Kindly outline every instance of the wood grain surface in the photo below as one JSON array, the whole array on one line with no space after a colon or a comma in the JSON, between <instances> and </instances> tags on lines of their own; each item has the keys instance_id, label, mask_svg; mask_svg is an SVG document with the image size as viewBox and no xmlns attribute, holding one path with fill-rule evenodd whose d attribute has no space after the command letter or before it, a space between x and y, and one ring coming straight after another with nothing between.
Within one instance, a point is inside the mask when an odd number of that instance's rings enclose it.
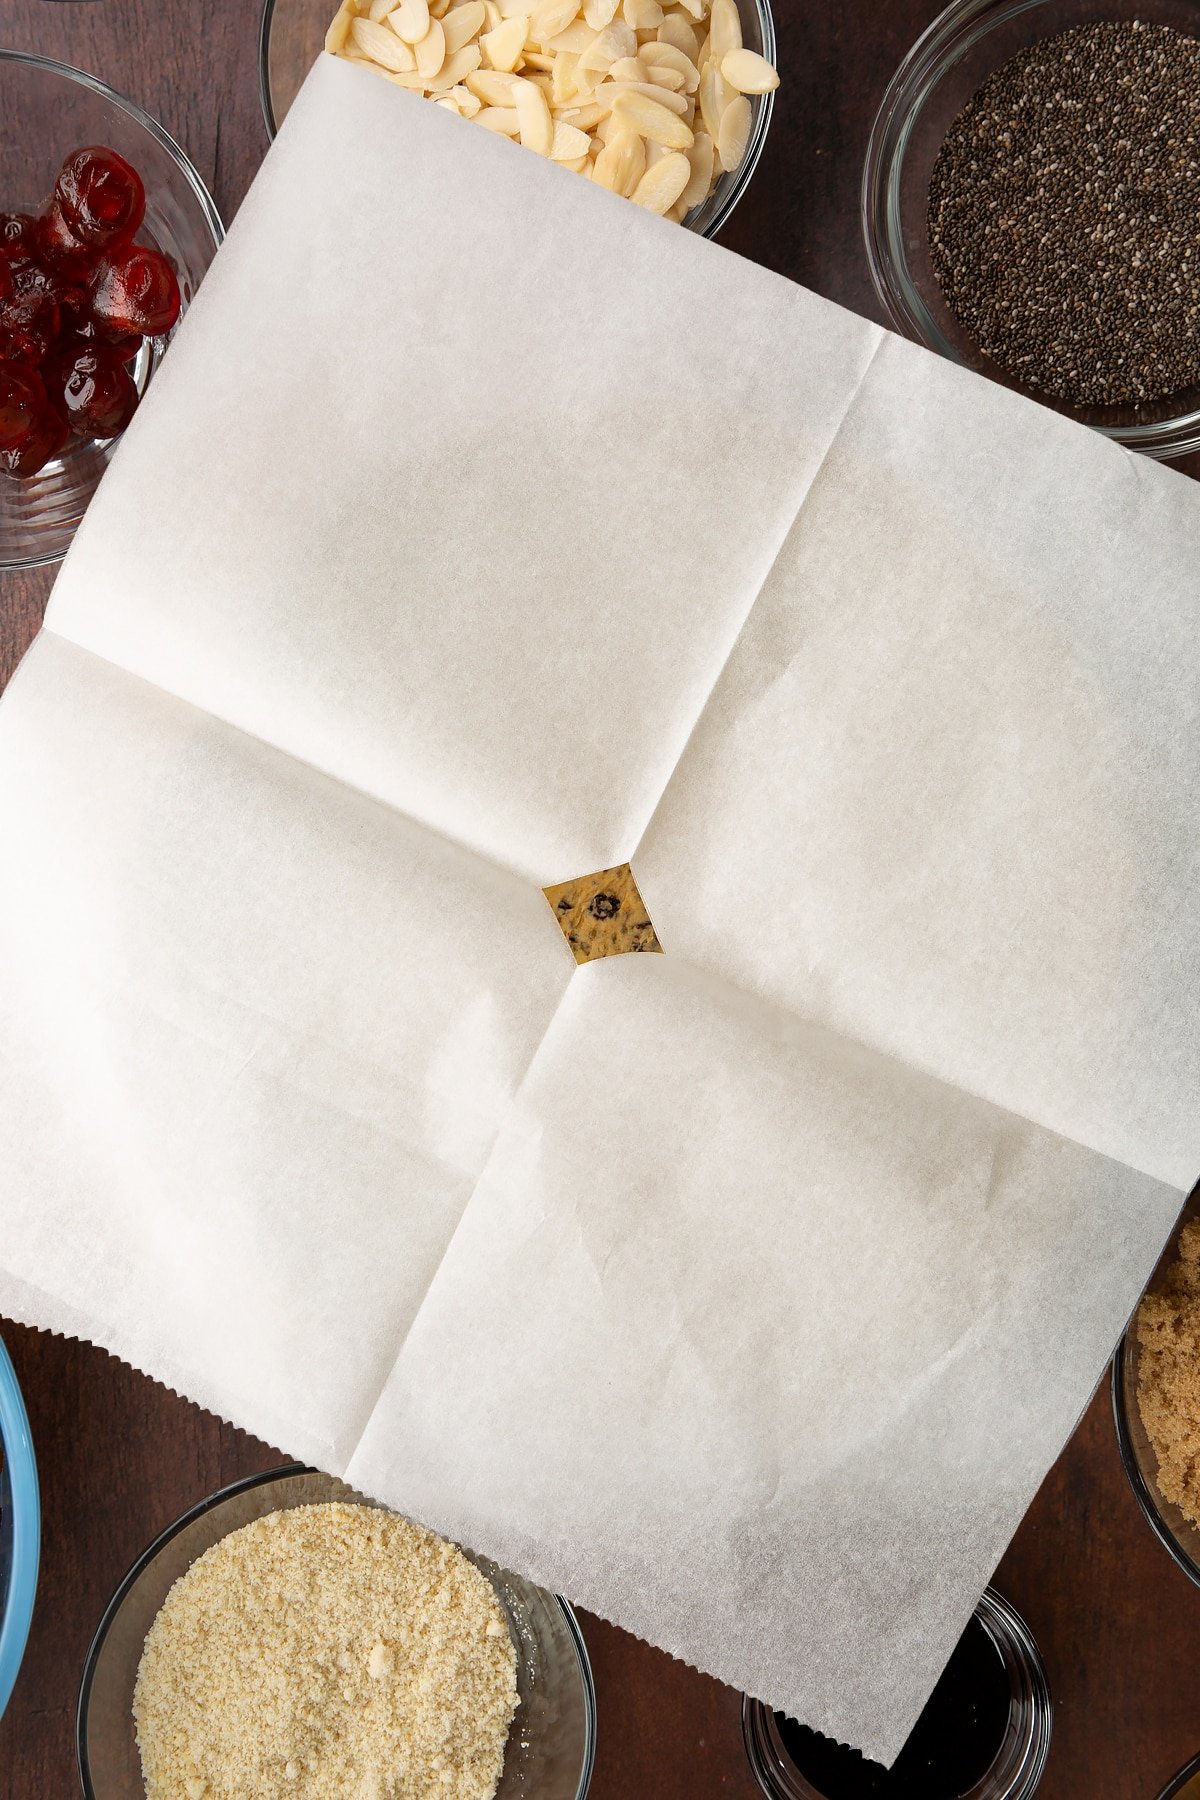
<instances>
[{"instance_id":1,"label":"wood grain surface","mask_svg":"<svg viewBox=\"0 0 1200 1800\"><path fill-rule=\"evenodd\" d=\"M1169 1777L1200 1749L1200 1592L1176 1569L1143 1522L1122 1474L1104 1387L1045 1484L997 1573L996 1584L1024 1614L1041 1644L1054 1696L1056 1725L1043 1800L1154 1800ZM78 1791L73 1752L73 1714L82 1659L106 1601L126 1568L154 1534L212 1488L282 1458L94 1349L8 1326L2 1330L26 1392L41 1468L46 1527L38 1608L27 1659L0 1733L1 1800L67 1800ZM858 184L871 119L892 68L938 8L924 0L775 0L783 84L764 159L723 240L731 247L872 317L880 316L870 288L858 224ZM161 0L2 0L2 41L86 67L136 99L186 146L229 220L266 147L257 93L256 0L205 0L201 5L164 5ZM599 1753L592 1800L754 1800L740 1737L740 1696L586 1614L582 1620L598 1683ZM10 674L40 623L53 571L0 579L0 684Z\"/></svg>"}]
</instances>

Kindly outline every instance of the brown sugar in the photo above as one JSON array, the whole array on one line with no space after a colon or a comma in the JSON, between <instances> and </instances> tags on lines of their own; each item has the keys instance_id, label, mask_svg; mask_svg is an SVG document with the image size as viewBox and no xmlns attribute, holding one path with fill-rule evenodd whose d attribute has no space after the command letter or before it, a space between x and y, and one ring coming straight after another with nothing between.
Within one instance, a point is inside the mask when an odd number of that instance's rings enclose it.
<instances>
[{"instance_id":1,"label":"brown sugar","mask_svg":"<svg viewBox=\"0 0 1200 1800\"><path fill-rule=\"evenodd\" d=\"M1178 1506L1188 1519L1200 1526L1200 1222L1197 1218L1184 1227L1179 1239L1178 1256L1160 1290L1143 1298L1137 1317L1137 1334L1140 1351L1137 1398L1142 1421L1158 1461L1157 1485L1164 1498Z\"/></svg>"}]
</instances>

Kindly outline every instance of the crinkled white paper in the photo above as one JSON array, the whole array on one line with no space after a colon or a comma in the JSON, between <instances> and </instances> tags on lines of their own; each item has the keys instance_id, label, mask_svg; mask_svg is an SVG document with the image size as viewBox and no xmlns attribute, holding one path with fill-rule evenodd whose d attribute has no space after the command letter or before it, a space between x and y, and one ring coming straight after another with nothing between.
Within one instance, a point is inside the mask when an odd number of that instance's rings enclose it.
<instances>
[{"instance_id":1,"label":"crinkled white paper","mask_svg":"<svg viewBox=\"0 0 1200 1800\"><path fill-rule=\"evenodd\" d=\"M290 117L76 539L40 640L0 706L0 1308L97 1340L210 1406L885 1761L894 1758L1039 1480L1073 1426L1200 1162L1200 712L1192 670L1200 628L1200 497L1194 489L349 64L323 59ZM575 968L538 886L631 859L667 954Z\"/></svg>"}]
</instances>

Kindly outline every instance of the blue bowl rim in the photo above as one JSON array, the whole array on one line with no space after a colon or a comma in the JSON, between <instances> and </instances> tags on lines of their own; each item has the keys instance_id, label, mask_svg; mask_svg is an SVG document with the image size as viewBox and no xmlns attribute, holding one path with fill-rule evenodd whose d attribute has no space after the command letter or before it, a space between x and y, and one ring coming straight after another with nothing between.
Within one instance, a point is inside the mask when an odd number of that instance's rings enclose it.
<instances>
[{"instance_id":1,"label":"blue bowl rim","mask_svg":"<svg viewBox=\"0 0 1200 1800\"><path fill-rule=\"evenodd\" d=\"M95 1671L107 1634L130 1589L162 1548L191 1523L226 1500L257 1487L290 1477L319 1472L311 1465L292 1462L240 1479L209 1494L183 1513L149 1544L122 1579L105 1609L90 1646L82 1671L76 1710L75 1739L77 1770L85 1800L98 1800L92 1781L86 1743L87 1717ZM575 1800L585 1800L594 1771L597 1721L594 1679L588 1652L573 1607L560 1595L554 1595L574 1642L584 1694L587 1730L584 1762Z\"/></svg>"},{"instance_id":2,"label":"blue bowl rim","mask_svg":"<svg viewBox=\"0 0 1200 1800\"><path fill-rule=\"evenodd\" d=\"M12 1518L12 1548L8 1587L0 1620L0 1716L6 1709L22 1662L34 1608L40 1562L41 1510L36 1461L28 1418L15 1370L0 1338L0 1438L6 1459Z\"/></svg>"}]
</instances>

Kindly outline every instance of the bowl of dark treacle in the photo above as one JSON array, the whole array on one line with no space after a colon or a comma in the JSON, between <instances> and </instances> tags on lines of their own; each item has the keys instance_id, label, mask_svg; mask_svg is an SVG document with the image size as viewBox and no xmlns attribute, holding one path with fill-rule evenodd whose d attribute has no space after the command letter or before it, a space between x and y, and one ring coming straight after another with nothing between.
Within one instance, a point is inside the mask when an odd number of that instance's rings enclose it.
<instances>
[{"instance_id":1,"label":"bowl of dark treacle","mask_svg":"<svg viewBox=\"0 0 1200 1800\"><path fill-rule=\"evenodd\" d=\"M983 1596L912 1733L890 1769L747 1696L743 1704L743 1728L748 1760L761 1791L771 1800L1030 1800L1040 1782L1048 1754L1052 1715L1049 1691L1037 1645L1020 1615L991 1588Z\"/></svg>"},{"instance_id":2,"label":"bowl of dark treacle","mask_svg":"<svg viewBox=\"0 0 1200 1800\"><path fill-rule=\"evenodd\" d=\"M224 232L214 204L184 152L148 115L89 74L18 52L0 51L0 108L6 128L0 136L0 568L27 567L61 558L124 429L129 423Z\"/></svg>"}]
</instances>

